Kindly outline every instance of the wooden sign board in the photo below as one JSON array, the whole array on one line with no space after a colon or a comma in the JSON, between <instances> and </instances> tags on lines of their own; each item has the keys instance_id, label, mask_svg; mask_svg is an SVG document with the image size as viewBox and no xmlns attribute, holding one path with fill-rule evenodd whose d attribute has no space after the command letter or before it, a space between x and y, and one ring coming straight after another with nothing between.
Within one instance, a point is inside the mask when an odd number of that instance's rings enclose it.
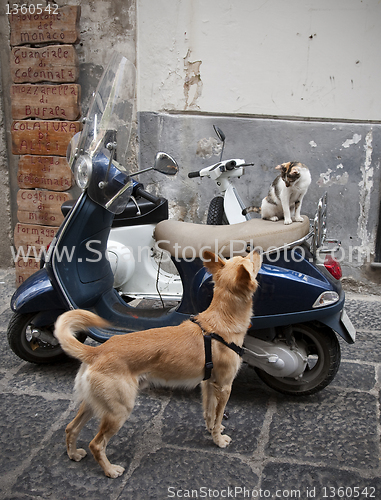
<instances>
[{"instance_id":1,"label":"wooden sign board","mask_svg":"<svg viewBox=\"0 0 381 500\"><path fill-rule=\"evenodd\" d=\"M63 222L64 218L61 212L61 205L73 197L68 193L60 193L44 190L38 190L20 189L17 194L17 200L18 210L17 215L19 222L27 224L40 224L48 226L58 226Z\"/></svg>"},{"instance_id":2,"label":"wooden sign board","mask_svg":"<svg viewBox=\"0 0 381 500\"><path fill-rule=\"evenodd\" d=\"M69 83L74 82L78 79L79 71L79 63L75 48L71 45L52 45L39 48L23 47L16 47L12 48L10 66L12 81L16 83L30 82L31 83L46 82Z\"/></svg>"},{"instance_id":3,"label":"wooden sign board","mask_svg":"<svg viewBox=\"0 0 381 500\"><path fill-rule=\"evenodd\" d=\"M73 175L65 157L45 156L22 155L19 161L17 177L18 181L18 186L23 189L43 188L55 191L65 191L69 189L73 186Z\"/></svg>"},{"instance_id":4,"label":"wooden sign board","mask_svg":"<svg viewBox=\"0 0 381 500\"><path fill-rule=\"evenodd\" d=\"M82 123L78 121L69 122L65 121L22 120L15 120L12 124L11 132L12 140L12 153L16 155L25 154L33 155L66 156L67 147L73 135L80 131L82 127Z\"/></svg>"},{"instance_id":5,"label":"wooden sign board","mask_svg":"<svg viewBox=\"0 0 381 500\"><path fill-rule=\"evenodd\" d=\"M60 43L64 43L68 44L78 42L80 35L78 26L80 14L80 7L76 6L67 6L59 8L56 4L18 5L12 5L10 1L8 18L10 23L11 35L10 42L12 46L25 44Z\"/></svg>"},{"instance_id":6,"label":"wooden sign board","mask_svg":"<svg viewBox=\"0 0 381 500\"><path fill-rule=\"evenodd\" d=\"M40 249L45 248L50 244L59 227L55 227L29 224L17 223L14 232L14 245L16 249L16 255L24 257L33 257L38 258ZM29 253L27 252L30 247ZM23 249L21 252L21 246Z\"/></svg>"},{"instance_id":7,"label":"wooden sign board","mask_svg":"<svg viewBox=\"0 0 381 500\"><path fill-rule=\"evenodd\" d=\"M39 225L17 223L15 228L14 235L14 255L16 274L16 286L22 284L26 279L40 268L40 259L53 239L59 227L51 227Z\"/></svg>"},{"instance_id":8,"label":"wooden sign board","mask_svg":"<svg viewBox=\"0 0 381 500\"><path fill-rule=\"evenodd\" d=\"M53 119L76 120L80 115L80 105L81 89L80 85L76 84L47 85L29 84L15 84L11 86L12 116L14 120L29 118Z\"/></svg>"},{"instance_id":9,"label":"wooden sign board","mask_svg":"<svg viewBox=\"0 0 381 500\"><path fill-rule=\"evenodd\" d=\"M26 258L20 257L15 261L16 279L16 287L20 286L23 282L33 274L40 269L40 260L33 258Z\"/></svg>"}]
</instances>

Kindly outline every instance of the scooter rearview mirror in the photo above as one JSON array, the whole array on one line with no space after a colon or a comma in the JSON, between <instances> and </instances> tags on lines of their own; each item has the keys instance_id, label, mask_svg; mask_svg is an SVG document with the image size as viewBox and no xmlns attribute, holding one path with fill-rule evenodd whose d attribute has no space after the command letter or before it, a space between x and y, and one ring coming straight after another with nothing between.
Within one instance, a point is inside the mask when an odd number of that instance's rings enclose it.
<instances>
[{"instance_id":1,"label":"scooter rearview mirror","mask_svg":"<svg viewBox=\"0 0 381 500\"><path fill-rule=\"evenodd\" d=\"M153 169L161 173L168 175L176 175L178 171L178 166L176 161L168 154L163 152L160 152L156 155Z\"/></svg>"},{"instance_id":2,"label":"scooter rearview mirror","mask_svg":"<svg viewBox=\"0 0 381 500\"><path fill-rule=\"evenodd\" d=\"M167 175L176 175L178 171L178 166L176 161L169 154L162 152L158 152L155 158L154 166L144 169L134 173L130 174L130 177L133 177L149 171L154 170Z\"/></svg>"},{"instance_id":3,"label":"scooter rearview mirror","mask_svg":"<svg viewBox=\"0 0 381 500\"><path fill-rule=\"evenodd\" d=\"M222 159L224 149L225 141L226 137L222 130L218 127L214 125L213 126L213 127L217 136L220 140L222 143L222 147L220 157L220 162Z\"/></svg>"},{"instance_id":4,"label":"scooter rearview mirror","mask_svg":"<svg viewBox=\"0 0 381 500\"><path fill-rule=\"evenodd\" d=\"M225 142L226 137L222 130L218 127L214 125L213 126L213 127L215 131L217 136L220 140L221 142Z\"/></svg>"}]
</instances>

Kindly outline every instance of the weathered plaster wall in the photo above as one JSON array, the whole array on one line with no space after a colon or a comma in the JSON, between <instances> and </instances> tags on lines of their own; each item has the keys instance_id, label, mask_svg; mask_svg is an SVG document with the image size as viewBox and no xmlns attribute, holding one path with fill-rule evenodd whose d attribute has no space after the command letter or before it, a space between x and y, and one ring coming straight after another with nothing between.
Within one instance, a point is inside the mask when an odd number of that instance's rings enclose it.
<instances>
[{"instance_id":1,"label":"weathered plaster wall","mask_svg":"<svg viewBox=\"0 0 381 500\"><path fill-rule=\"evenodd\" d=\"M235 183L243 200L249 205L259 206L277 172L273 169L280 163L295 159L308 165L311 171L312 183L304 202L302 212L313 218L318 200L327 190L328 194L328 214L329 236L342 240L342 257L346 275L359 279L365 277L363 263L370 259L374 248L378 215L380 174L381 126L369 124L310 122L295 120L266 119L208 115L202 116L155 113L140 113L140 128L141 160L144 165L149 164L155 151L166 149L179 160L180 172L177 178L168 179L156 174L152 180L152 188L164 193L171 201L172 216L183 220L205 222L205 212L212 197L218 192L214 182L208 179L188 179L187 175L189 171L200 169L218 161L220 155L217 151L209 157L200 153L200 141L213 143L213 124L220 126L227 136L224 158L243 158L247 161L254 162L256 166L246 168L245 175ZM368 278L376 279L378 275L371 275L369 270Z\"/></svg>"},{"instance_id":2,"label":"weathered plaster wall","mask_svg":"<svg viewBox=\"0 0 381 500\"><path fill-rule=\"evenodd\" d=\"M139 109L141 161L146 164L151 160L155 147L173 152L183 170L178 180L161 181L160 185L176 200L173 204L173 213L187 220L205 220L205 209L213 194L213 185L186 179L186 174L218 159L216 155L208 159L200 157L200 144L213 136L212 122L220 125L227 134L225 156L242 157L257 164L238 185L246 202L259 205L275 175L274 167L279 163L291 160L303 161L311 168L313 180L303 211L312 217L318 197L327 189L329 197L329 226L331 235L343 241L345 273L358 279L379 280L378 271L371 271L368 262L374 249L380 197L380 172L381 66L377 64L381 35L378 25L381 14L381 3L376 0L292 0L288 2L281 0L208 0L151 2L147 0L137 0L138 22Z\"/></svg>"},{"instance_id":3,"label":"weathered plaster wall","mask_svg":"<svg viewBox=\"0 0 381 500\"><path fill-rule=\"evenodd\" d=\"M11 265L11 254L10 250L11 234L10 194L9 183L7 152L6 144L5 125L4 115L2 106L0 106L0 190L1 194L0 199L0 232L1 236L0 243L0 267L7 267ZM3 89L0 79L0 96L2 99Z\"/></svg>"},{"instance_id":4,"label":"weathered plaster wall","mask_svg":"<svg viewBox=\"0 0 381 500\"><path fill-rule=\"evenodd\" d=\"M15 213L15 208L11 198L12 186L12 181L14 166L11 156L9 153L11 145L10 138L10 104L9 91L10 83L8 67L9 67L9 33L8 22L4 14L6 1L0 0L0 7L1 11L0 20L0 121L0 171L1 175L0 180L0 231L1 235L0 242L0 267L9 267L12 263L12 256L10 248L12 241L12 214Z\"/></svg>"},{"instance_id":5,"label":"weathered plaster wall","mask_svg":"<svg viewBox=\"0 0 381 500\"><path fill-rule=\"evenodd\" d=\"M239 113L267 115L369 120L381 120L381 97L379 90L381 71L377 49L380 45L379 21L381 17L381 3L377 0L268 0L167 0L163 1L137 0L139 27L139 54L140 92L139 109L154 111L197 109L207 112L235 114Z\"/></svg>"}]
</instances>

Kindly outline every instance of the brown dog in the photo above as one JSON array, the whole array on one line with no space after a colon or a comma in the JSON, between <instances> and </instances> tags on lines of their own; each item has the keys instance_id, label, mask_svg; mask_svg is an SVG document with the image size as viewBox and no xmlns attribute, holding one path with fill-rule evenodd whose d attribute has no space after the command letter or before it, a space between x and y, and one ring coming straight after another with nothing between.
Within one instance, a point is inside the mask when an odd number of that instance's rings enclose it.
<instances>
[{"instance_id":1,"label":"brown dog","mask_svg":"<svg viewBox=\"0 0 381 500\"><path fill-rule=\"evenodd\" d=\"M81 429L94 414L101 419L99 431L88 447L108 477L116 478L124 472L124 468L110 463L106 456L106 447L109 440L121 427L132 412L139 386L144 382L169 386L195 388L201 381L204 415L207 428L216 444L222 448L227 446L232 438L221 433L224 429L221 423L225 407L230 395L232 383L241 364L241 359L232 349L217 340L212 340L213 368L209 379L203 381L205 370L204 334L213 332L221 336L225 342L242 346L252 313L252 296L257 287L256 276L261 265L261 258L257 253L224 261L210 252L204 252L204 265L213 275L215 285L213 299L208 309L198 315L195 323L188 319L178 326L161 328L113 336L103 344L96 347L82 344L72 335L90 326L105 327L107 322L92 313L84 310L75 310L64 313L58 319L55 326L55 334L65 352L83 362L76 378L75 389L81 404L77 415L66 429L67 455L77 462L87 454L84 449L77 449L76 442Z\"/></svg>"}]
</instances>

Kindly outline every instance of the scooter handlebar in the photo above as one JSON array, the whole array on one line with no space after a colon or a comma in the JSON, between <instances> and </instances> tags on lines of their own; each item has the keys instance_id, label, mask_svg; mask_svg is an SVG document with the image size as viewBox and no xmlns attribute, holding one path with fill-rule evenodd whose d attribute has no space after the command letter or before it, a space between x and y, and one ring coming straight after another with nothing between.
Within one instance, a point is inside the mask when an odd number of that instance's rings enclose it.
<instances>
[{"instance_id":1,"label":"scooter handlebar","mask_svg":"<svg viewBox=\"0 0 381 500\"><path fill-rule=\"evenodd\" d=\"M150 193L144 190L145 189L141 186L139 186L134 190L136 196L140 196L151 202L155 204L159 204L160 200L161 199Z\"/></svg>"},{"instance_id":2,"label":"scooter handlebar","mask_svg":"<svg viewBox=\"0 0 381 500\"><path fill-rule=\"evenodd\" d=\"M192 171L194 172L189 172L188 174L188 178L193 178L200 177L200 172L198 171Z\"/></svg>"}]
</instances>

